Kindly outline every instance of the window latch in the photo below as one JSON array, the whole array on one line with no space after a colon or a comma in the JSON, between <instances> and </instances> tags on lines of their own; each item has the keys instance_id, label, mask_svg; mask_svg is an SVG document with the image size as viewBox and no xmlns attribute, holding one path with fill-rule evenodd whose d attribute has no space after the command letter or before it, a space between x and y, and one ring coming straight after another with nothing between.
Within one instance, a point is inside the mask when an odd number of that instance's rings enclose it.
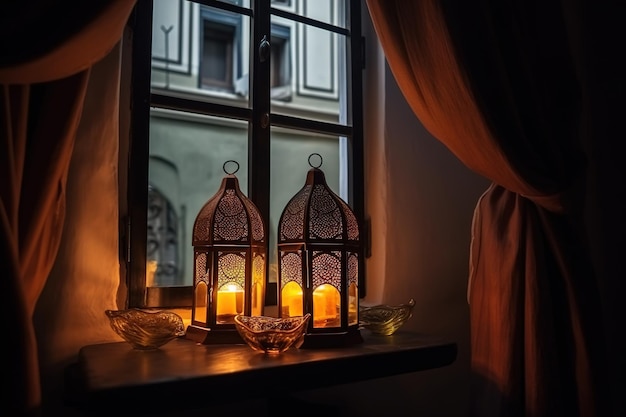
<instances>
[{"instance_id":1,"label":"window latch","mask_svg":"<svg viewBox=\"0 0 626 417\"><path fill-rule=\"evenodd\" d=\"M259 48L259 56L260 62L264 62L269 58L270 52L270 47L271 47L266 35L264 35L260 43Z\"/></svg>"}]
</instances>

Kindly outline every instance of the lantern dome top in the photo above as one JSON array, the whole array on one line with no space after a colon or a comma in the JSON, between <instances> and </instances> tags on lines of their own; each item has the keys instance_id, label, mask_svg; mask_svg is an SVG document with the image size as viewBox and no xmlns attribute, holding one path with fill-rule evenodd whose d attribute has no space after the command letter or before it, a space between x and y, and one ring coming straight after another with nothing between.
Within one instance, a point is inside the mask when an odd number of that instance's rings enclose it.
<instances>
[{"instance_id":1,"label":"lantern dome top","mask_svg":"<svg viewBox=\"0 0 626 417\"><path fill-rule=\"evenodd\" d=\"M304 186L293 196L284 209L280 218L278 243L288 243L304 241L310 243L316 242L323 243L359 244L359 228L356 216L350 207L335 193L327 185L324 172L319 168L322 164L322 157L316 153L309 155L309 164L311 168L308 172ZM314 166L311 161L316 154L320 160L318 165Z\"/></svg>"},{"instance_id":2,"label":"lantern dome top","mask_svg":"<svg viewBox=\"0 0 626 417\"><path fill-rule=\"evenodd\" d=\"M229 160L224 163L223 169L226 174L223 178L219 190L204 205L199 212L194 223L192 240L193 246L210 246L216 242L224 244L264 244L266 239L265 227L259 211L255 204L242 193L240 189L238 179L235 175L239 168L239 164L235 161ZM230 172L226 169L228 163L236 163L236 168Z\"/></svg>"}]
</instances>

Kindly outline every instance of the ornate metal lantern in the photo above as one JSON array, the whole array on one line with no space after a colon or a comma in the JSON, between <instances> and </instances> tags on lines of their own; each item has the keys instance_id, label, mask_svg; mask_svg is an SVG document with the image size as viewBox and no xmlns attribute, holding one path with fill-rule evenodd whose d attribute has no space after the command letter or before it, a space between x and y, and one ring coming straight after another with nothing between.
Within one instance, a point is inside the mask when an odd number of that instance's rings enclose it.
<instances>
[{"instance_id":1,"label":"ornate metal lantern","mask_svg":"<svg viewBox=\"0 0 626 417\"><path fill-rule=\"evenodd\" d=\"M323 347L347 345L363 342L358 326L358 297L359 258L362 254L358 221L350 207L328 187L323 170L319 169L323 160L318 153L309 156L309 169L304 187L288 202L280 218L278 232L279 272L278 276L279 296L279 313L281 317L300 316L307 313L312 314L302 347ZM315 155L321 160L315 168L311 163L311 158Z\"/></svg>"},{"instance_id":2,"label":"ornate metal lantern","mask_svg":"<svg viewBox=\"0 0 626 417\"><path fill-rule=\"evenodd\" d=\"M239 164L235 161L226 161L223 166L225 176L217 193L207 201L199 212L194 223L192 241L194 252L194 271L192 321L186 332L188 338L201 343L231 343L242 341L234 325L234 317L238 314L253 316L263 315L267 253L267 237L265 224L256 206L240 191L238 179L234 174L239 170ZM236 163L236 169L230 173L225 169L229 162Z\"/></svg>"}]
</instances>

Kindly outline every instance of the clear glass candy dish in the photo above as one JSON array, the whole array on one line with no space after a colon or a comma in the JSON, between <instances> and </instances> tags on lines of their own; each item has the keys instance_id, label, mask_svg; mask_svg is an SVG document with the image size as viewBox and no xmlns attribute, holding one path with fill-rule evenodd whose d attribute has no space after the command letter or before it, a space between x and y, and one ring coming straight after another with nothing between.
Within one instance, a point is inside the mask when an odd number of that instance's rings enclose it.
<instances>
[{"instance_id":1,"label":"clear glass candy dish","mask_svg":"<svg viewBox=\"0 0 626 417\"><path fill-rule=\"evenodd\" d=\"M415 305L415 299L410 299L408 303L397 305L389 305L359 306L359 325L375 334L386 335L392 335L409 320L412 316L413 309Z\"/></svg>"},{"instance_id":2,"label":"clear glass candy dish","mask_svg":"<svg viewBox=\"0 0 626 417\"><path fill-rule=\"evenodd\" d=\"M283 318L278 318L263 316L251 316L237 315L234 319L236 328L239 333L245 342L254 350L268 354L278 354L283 352L292 347L298 347L302 345L307 326L312 314L308 313L302 316Z\"/></svg>"},{"instance_id":3,"label":"clear glass candy dish","mask_svg":"<svg viewBox=\"0 0 626 417\"><path fill-rule=\"evenodd\" d=\"M168 311L156 311L137 309L126 309L124 310L106 310L105 313L109 319L111 327L120 336L134 348L140 350L152 350L160 347L174 339L185 335L185 329L183 321L181 317L175 313Z\"/></svg>"}]
</instances>

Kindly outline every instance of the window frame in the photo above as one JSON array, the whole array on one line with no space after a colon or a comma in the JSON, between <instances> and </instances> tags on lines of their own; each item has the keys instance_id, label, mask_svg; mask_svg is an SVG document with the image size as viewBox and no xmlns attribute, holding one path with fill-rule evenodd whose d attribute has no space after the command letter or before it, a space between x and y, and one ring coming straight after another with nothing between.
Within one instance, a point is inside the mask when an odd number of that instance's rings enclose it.
<instances>
[{"instance_id":1,"label":"window frame","mask_svg":"<svg viewBox=\"0 0 626 417\"><path fill-rule=\"evenodd\" d=\"M258 47L250 48L252 86L267 85L265 89L257 88L250 92L248 107L238 107L219 103L199 102L180 97L153 92L151 85L152 54L145 51L152 51L152 0L138 0L130 20L130 52L124 53L132 62L129 76L130 96L130 126L128 134L128 144L120 146L120 202L121 272L126 279L127 289L126 306L130 308L190 308L193 287L146 287L147 237L147 220L150 108L155 107L226 117L248 122L248 196L255 204L267 223L270 211L270 129L278 127L339 136L347 138L348 156L348 202L359 222L362 246L360 257L359 298L366 296L365 255L370 252L365 246L369 241L365 215L365 190L363 128L363 89L364 49L361 25L361 0L346 0L346 27L335 26L273 7L267 0L251 0L252 7L248 8L216 0L194 0L196 3L242 14L251 18L251 45L260 45L265 33L271 36L271 16L278 16L341 34L349 39L346 46L347 118L345 125L305 119L271 112L270 60L260 60ZM266 281L266 305L276 305L276 284Z\"/></svg>"}]
</instances>

